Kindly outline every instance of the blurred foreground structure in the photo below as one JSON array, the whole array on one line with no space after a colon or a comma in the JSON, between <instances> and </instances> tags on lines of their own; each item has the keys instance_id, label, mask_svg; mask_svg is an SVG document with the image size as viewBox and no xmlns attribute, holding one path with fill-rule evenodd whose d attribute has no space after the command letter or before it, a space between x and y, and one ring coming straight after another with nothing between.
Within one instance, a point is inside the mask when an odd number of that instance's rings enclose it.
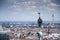
<instances>
[{"instance_id":1,"label":"blurred foreground structure","mask_svg":"<svg viewBox=\"0 0 60 40\"><path fill-rule=\"evenodd\" d=\"M10 40L9 37L10 36L4 33L1 33L0 31L0 40Z\"/></svg>"}]
</instances>

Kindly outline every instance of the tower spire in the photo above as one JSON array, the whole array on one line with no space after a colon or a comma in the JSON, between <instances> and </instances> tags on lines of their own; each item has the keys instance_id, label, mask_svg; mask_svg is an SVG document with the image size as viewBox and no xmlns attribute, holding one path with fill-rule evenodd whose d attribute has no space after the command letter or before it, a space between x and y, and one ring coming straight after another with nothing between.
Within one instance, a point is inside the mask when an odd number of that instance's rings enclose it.
<instances>
[{"instance_id":1,"label":"tower spire","mask_svg":"<svg viewBox=\"0 0 60 40\"><path fill-rule=\"evenodd\" d=\"M38 13L38 14L40 18L40 13Z\"/></svg>"},{"instance_id":2,"label":"tower spire","mask_svg":"<svg viewBox=\"0 0 60 40\"><path fill-rule=\"evenodd\" d=\"M38 25L41 29L42 19L40 17L40 13L37 14L39 15L38 21Z\"/></svg>"}]
</instances>

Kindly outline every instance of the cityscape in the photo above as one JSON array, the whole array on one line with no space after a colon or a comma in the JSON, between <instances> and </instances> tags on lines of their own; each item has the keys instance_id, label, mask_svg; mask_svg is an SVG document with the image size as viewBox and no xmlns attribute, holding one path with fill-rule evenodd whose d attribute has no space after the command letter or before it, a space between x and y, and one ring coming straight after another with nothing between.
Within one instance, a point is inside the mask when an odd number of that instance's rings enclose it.
<instances>
[{"instance_id":1,"label":"cityscape","mask_svg":"<svg viewBox=\"0 0 60 40\"><path fill-rule=\"evenodd\" d=\"M38 37L36 33L40 30L41 32L42 30L43 35L42 36L42 40L46 40L47 39L48 40L49 40L50 37L50 40L52 39L53 40L58 40L59 39L60 40L60 23L54 23L54 25L52 25L48 23L44 23L41 25L41 29L40 27L38 27L37 23L33 22L35 23L31 22L25 22L27 23L23 22L24 23L19 22L21 23L15 22L16 23L12 22L3 22L1 23L0 21L0 36L2 32L2 34L4 34L9 35L8 38L6 38L5 40L7 39L8 40L8 39L9 37L9 39L10 40L38 40ZM21 37L22 34L22 39ZM48 30L49 30L50 31L48 31ZM48 33L49 32L49 35ZM2 40L3 40L3 39L2 38ZM45 39L45 38L46 38L46 39Z\"/></svg>"},{"instance_id":2,"label":"cityscape","mask_svg":"<svg viewBox=\"0 0 60 40\"><path fill-rule=\"evenodd\" d=\"M60 10L59 12L60 8L60 0L0 0L0 40L60 40Z\"/></svg>"}]
</instances>

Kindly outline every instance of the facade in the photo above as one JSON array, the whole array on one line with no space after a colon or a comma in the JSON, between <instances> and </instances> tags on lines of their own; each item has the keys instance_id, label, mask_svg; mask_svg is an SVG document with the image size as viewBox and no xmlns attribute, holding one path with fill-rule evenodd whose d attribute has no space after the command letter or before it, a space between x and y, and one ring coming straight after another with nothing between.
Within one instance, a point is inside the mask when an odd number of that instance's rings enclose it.
<instances>
[{"instance_id":1,"label":"facade","mask_svg":"<svg viewBox=\"0 0 60 40\"><path fill-rule=\"evenodd\" d=\"M9 40L9 35L8 35L4 33L0 33L0 40Z\"/></svg>"}]
</instances>

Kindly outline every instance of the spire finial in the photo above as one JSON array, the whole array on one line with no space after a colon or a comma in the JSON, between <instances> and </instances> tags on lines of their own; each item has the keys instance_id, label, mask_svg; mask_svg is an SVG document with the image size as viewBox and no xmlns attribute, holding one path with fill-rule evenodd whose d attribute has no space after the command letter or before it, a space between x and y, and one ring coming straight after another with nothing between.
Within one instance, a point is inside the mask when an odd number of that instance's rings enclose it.
<instances>
[{"instance_id":1,"label":"spire finial","mask_svg":"<svg viewBox=\"0 0 60 40\"><path fill-rule=\"evenodd\" d=\"M40 11L38 14L40 18Z\"/></svg>"}]
</instances>

